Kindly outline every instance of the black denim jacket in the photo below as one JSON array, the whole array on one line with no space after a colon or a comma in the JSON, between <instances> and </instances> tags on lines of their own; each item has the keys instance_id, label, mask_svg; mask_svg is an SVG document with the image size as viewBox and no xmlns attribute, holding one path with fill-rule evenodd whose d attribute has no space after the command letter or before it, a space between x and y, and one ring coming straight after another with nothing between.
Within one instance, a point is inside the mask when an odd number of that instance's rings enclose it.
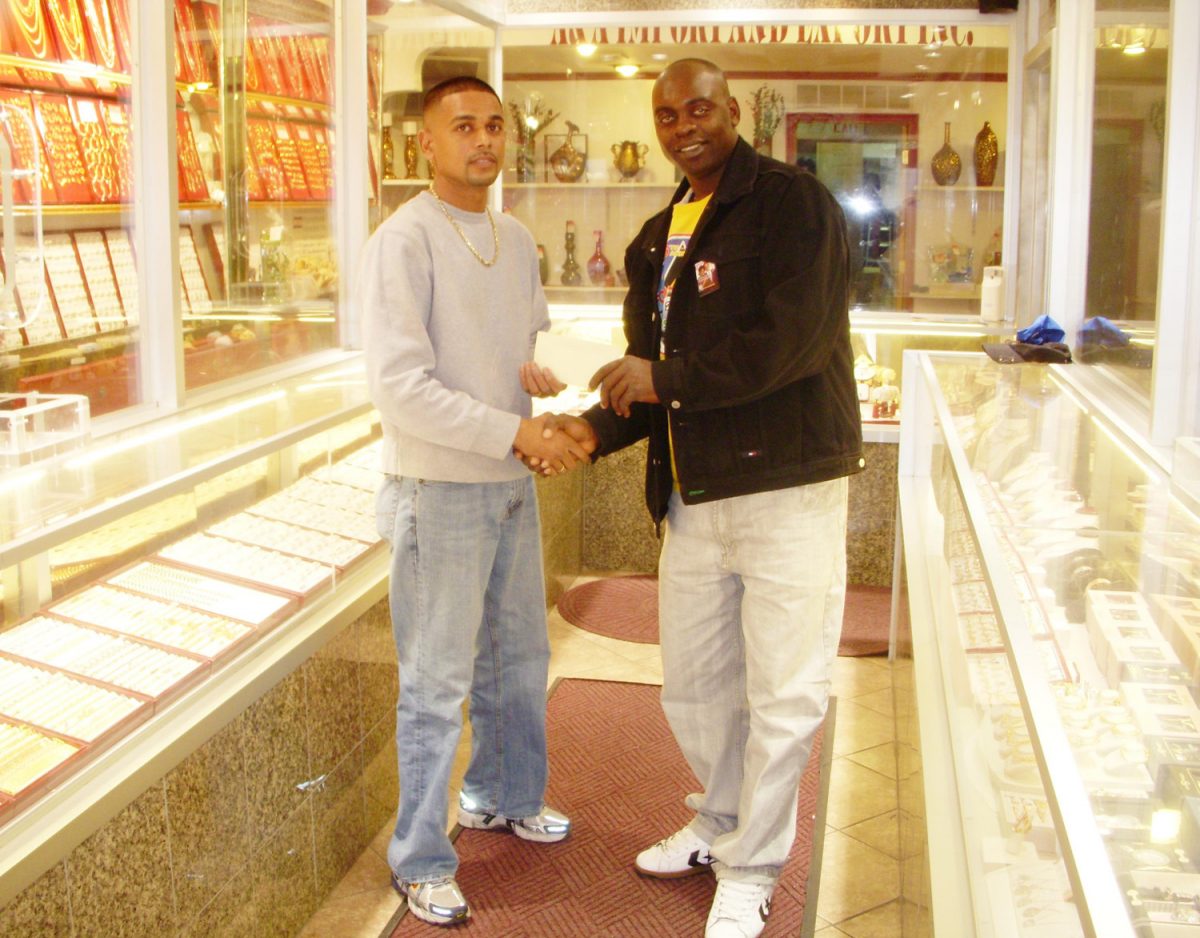
<instances>
[{"instance_id":1,"label":"black denim jacket","mask_svg":"<svg viewBox=\"0 0 1200 938\"><path fill-rule=\"evenodd\" d=\"M596 406L585 414L600 439L599 456L650 436L645 498L654 520L662 521L672 488L671 443L682 497L687 504L829 480L857 472L863 467L860 414L853 374L848 311L848 254L844 216L828 190L813 176L781 162L760 156L740 138L711 199L693 234L673 288L663 358L659 360L661 325L656 298L671 206L649 219L625 252L625 267L630 285L623 312L628 354L652 360L652 380L661 404L635 404L628 419ZM685 180L672 198L672 206L688 191ZM711 288L701 295L701 279Z\"/></svg>"}]
</instances>

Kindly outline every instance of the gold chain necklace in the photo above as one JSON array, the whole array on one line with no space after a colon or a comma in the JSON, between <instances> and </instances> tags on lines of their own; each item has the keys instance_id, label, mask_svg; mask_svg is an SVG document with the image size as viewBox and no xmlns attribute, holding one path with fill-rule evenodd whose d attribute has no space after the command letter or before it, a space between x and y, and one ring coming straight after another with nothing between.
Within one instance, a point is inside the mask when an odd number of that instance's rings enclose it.
<instances>
[{"instance_id":1,"label":"gold chain necklace","mask_svg":"<svg viewBox=\"0 0 1200 938\"><path fill-rule=\"evenodd\" d=\"M453 227L472 254L482 265L488 268L492 267L498 260L500 246L497 227L490 209L485 206L485 212L491 227L494 247L493 257L490 261L486 260L472 244L463 230L450 214L436 191L432 181L429 190L437 202L443 214Z\"/></svg>"}]
</instances>

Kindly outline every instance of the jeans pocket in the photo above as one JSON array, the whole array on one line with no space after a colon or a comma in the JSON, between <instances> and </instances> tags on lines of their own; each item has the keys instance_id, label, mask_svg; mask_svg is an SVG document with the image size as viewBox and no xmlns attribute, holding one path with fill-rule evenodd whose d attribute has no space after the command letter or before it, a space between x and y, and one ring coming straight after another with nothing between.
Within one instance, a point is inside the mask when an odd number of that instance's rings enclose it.
<instances>
[{"instance_id":1,"label":"jeans pocket","mask_svg":"<svg viewBox=\"0 0 1200 938\"><path fill-rule=\"evenodd\" d=\"M400 493L400 482L395 476L387 476L376 495L375 507L376 523L377 532L389 545L393 544L395 521L399 503Z\"/></svg>"}]
</instances>

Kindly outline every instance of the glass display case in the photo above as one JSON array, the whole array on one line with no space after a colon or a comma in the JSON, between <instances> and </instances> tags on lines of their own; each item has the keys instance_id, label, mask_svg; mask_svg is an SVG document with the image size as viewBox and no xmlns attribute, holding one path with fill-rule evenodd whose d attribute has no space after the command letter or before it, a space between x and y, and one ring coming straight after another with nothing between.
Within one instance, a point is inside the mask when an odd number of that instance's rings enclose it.
<instances>
[{"instance_id":1,"label":"glass display case","mask_svg":"<svg viewBox=\"0 0 1200 938\"><path fill-rule=\"evenodd\" d=\"M925 772L925 808L901 813L902 841L926 818L930 893L922 893L920 875L903 876L909 900L929 908L932 920L957 922L955 935L1182 936L1200 927L1200 637L1200 523L1194 459L1185 440L1172 475L1169 455L1144 447L1075 383L1070 366L996 364L981 354L909 353L905 374L904 430L901 437L900 506L908 613L895 649L913 665L914 708L899 714L898 738L920 738L921 759L946 770ZM951 818L936 818L949 797Z\"/></svg>"},{"instance_id":2,"label":"glass display case","mask_svg":"<svg viewBox=\"0 0 1200 938\"><path fill-rule=\"evenodd\" d=\"M382 554L374 517L379 425L367 397L360 359L345 362L204 408L194 409L6 472L0 482L0 587L4 604L0 629L0 825L122 738L222 672L248 648L348 588Z\"/></svg>"},{"instance_id":3,"label":"glass display case","mask_svg":"<svg viewBox=\"0 0 1200 938\"><path fill-rule=\"evenodd\" d=\"M939 316L980 315L984 268L1003 267L1009 51L1009 27L985 25L762 26L752 23L686 28L664 25L595 29L503 28L503 98L514 129L503 179L503 206L530 228L547 259L542 273L550 303L587 305L619 302L624 284L623 251L646 219L667 205L681 177L658 145L650 105L653 81L669 61L689 55L711 60L725 70L740 108L739 132L760 152L811 171L834 193L846 215L855 276L853 296L856 307L874 312L908 311Z\"/></svg>"}]
</instances>

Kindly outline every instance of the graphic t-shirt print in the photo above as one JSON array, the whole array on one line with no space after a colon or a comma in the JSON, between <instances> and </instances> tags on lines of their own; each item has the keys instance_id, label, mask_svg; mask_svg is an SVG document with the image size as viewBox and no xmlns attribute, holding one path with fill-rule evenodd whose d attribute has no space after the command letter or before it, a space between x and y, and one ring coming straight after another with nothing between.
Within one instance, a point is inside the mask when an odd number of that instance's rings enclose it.
<instances>
[{"instance_id":1,"label":"graphic t-shirt print","mask_svg":"<svg viewBox=\"0 0 1200 938\"><path fill-rule=\"evenodd\" d=\"M703 199L678 203L673 207L671 223L664 252L663 263L657 299L662 325L663 344L660 348L660 356L665 355L665 339L671 296L678 275L672 275L676 264L680 263L701 216L711 197L706 195Z\"/></svg>"}]
</instances>

